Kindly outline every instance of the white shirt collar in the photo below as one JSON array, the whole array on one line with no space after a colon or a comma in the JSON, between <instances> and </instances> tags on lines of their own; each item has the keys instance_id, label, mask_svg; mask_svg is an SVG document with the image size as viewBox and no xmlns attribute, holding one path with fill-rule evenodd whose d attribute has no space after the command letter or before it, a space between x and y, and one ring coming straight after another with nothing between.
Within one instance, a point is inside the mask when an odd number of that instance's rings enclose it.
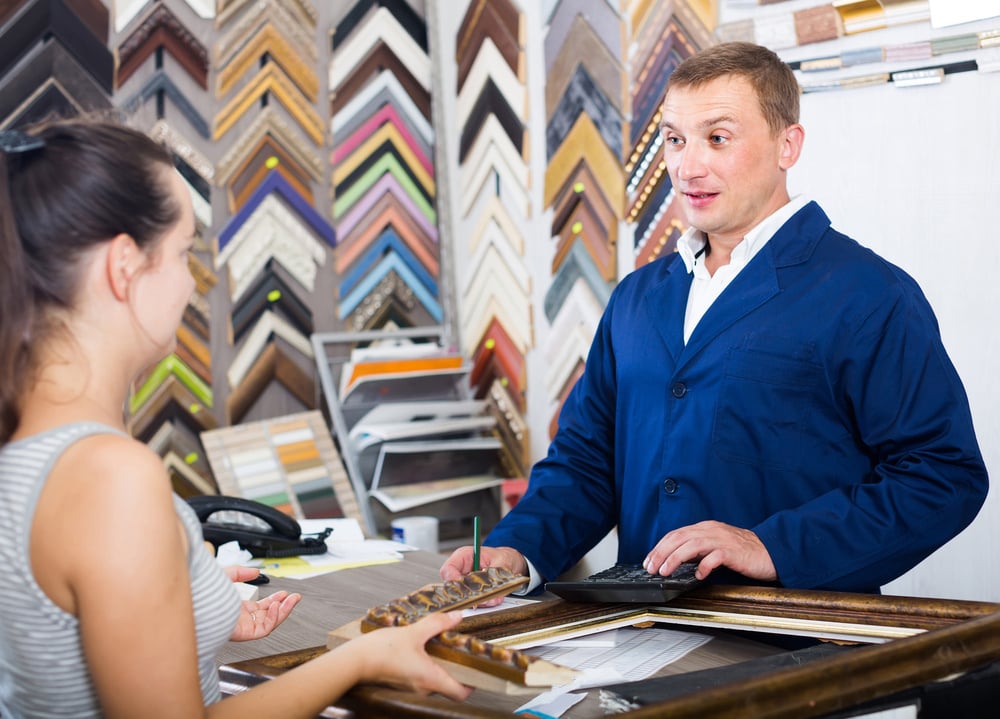
<instances>
[{"instance_id":1,"label":"white shirt collar","mask_svg":"<svg viewBox=\"0 0 1000 719\"><path fill-rule=\"evenodd\" d=\"M768 242L784 223L807 204L808 199L798 194L783 206L767 217L745 235L744 240L735 247L731 255L731 263L745 264ZM707 243L705 233L690 226L678 240L677 248L688 273L692 272L701 252Z\"/></svg>"}]
</instances>

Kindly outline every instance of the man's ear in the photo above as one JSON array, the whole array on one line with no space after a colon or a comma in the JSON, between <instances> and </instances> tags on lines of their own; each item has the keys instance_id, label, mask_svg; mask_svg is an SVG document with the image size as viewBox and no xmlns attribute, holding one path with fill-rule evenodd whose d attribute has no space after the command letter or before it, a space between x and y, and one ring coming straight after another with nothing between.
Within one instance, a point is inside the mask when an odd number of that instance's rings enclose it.
<instances>
[{"instance_id":1,"label":"man's ear","mask_svg":"<svg viewBox=\"0 0 1000 719\"><path fill-rule=\"evenodd\" d=\"M789 126L783 130L783 138L779 160L779 165L782 170L788 170L796 163L800 155L804 140L804 129L801 125L796 123Z\"/></svg>"},{"instance_id":2,"label":"man's ear","mask_svg":"<svg viewBox=\"0 0 1000 719\"><path fill-rule=\"evenodd\" d=\"M114 237L109 243L105 260L106 265L105 269L111 290L116 299L123 301L127 299L130 284L142 260L142 254L134 240L130 235L123 233Z\"/></svg>"}]
</instances>

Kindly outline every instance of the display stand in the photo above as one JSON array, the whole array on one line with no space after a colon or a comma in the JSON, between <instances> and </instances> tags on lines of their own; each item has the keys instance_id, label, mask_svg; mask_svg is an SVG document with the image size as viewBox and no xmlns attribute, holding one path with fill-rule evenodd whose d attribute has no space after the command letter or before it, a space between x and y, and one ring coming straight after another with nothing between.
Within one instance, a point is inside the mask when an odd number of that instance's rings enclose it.
<instances>
[{"instance_id":1,"label":"display stand","mask_svg":"<svg viewBox=\"0 0 1000 719\"><path fill-rule=\"evenodd\" d=\"M440 537L445 545L459 537L469 539L473 516L480 516L484 527L489 528L499 519L500 443L495 437L495 424L483 402L473 401L469 384L470 363L457 355L420 357L425 348L441 350L446 331L441 326L393 330L317 333L311 336L323 396L348 477L358 499L366 533L371 536L387 533L393 517L427 513L440 519ZM373 347L391 354L394 348L401 350L398 359L354 362L354 355ZM417 355L403 357L412 347ZM401 493L405 499L392 502Z\"/></svg>"}]
</instances>

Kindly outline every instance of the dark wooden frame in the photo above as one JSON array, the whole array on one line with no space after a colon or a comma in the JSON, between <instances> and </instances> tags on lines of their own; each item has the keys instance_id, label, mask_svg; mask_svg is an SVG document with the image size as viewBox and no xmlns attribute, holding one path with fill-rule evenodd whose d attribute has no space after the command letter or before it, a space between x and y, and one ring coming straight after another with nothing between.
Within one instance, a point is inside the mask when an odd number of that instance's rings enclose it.
<instances>
[{"instance_id":1,"label":"dark wooden frame","mask_svg":"<svg viewBox=\"0 0 1000 719\"><path fill-rule=\"evenodd\" d=\"M799 620L910 629L918 633L805 664L689 694L621 714L628 719L716 717L769 719L816 717L849 708L958 673L967 672L1000 660L1000 604L957 600L928 599L815 591L718 586L701 588L670 603L671 610L734 614L758 618L758 629L767 630L768 618ZM447 717L470 719L498 719L510 717L510 713L374 686L358 686L322 716L350 716L406 718ZM596 605L567 603L558 600L468 617L458 629L483 639L500 643L523 631L558 627L571 622L629 609L638 617L651 608L640 605ZM223 666L220 671L224 692L234 693L268 679L323 652L323 646Z\"/></svg>"}]
</instances>

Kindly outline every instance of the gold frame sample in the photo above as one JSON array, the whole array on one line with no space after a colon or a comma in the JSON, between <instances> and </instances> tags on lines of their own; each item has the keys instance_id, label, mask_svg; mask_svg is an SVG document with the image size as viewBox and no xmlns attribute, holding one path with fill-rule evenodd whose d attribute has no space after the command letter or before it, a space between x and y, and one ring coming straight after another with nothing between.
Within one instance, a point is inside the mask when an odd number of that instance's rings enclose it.
<instances>
[{"instance_id":1,"label":"gold frame sample","mask_svg":"<svg viewBox=\"0 0 1000 719\"><path fill-rule=\"evenodd\" d=\"M699 691L620 714L627 719L646 719L668 716L674 719L754 717L760 719L815 717L889 695L1000 660L1000 605L992 603L768 588L711 586L697 589L665 606L575 604L557 600L467 617L456 630L495 644L515 643L529 633L549 633L559 639L578 629L581 623L591 623L595 631L624 618L641 623L650 614L674 613L677 623L687 623L684 613L696 613L700 620L707 616L739 616L756 630L782 631L789 622L837 631L831 636L840 636L845 628L864 626L877 643L836 656ZM439 716L476 719L499 719L512 716L508 713L380 687L358 686L336 704L361 716L409 718ZM239 691L318 655L323 646L222 666L220 673L225 691Z\"/></svg>"}]
</instances>

